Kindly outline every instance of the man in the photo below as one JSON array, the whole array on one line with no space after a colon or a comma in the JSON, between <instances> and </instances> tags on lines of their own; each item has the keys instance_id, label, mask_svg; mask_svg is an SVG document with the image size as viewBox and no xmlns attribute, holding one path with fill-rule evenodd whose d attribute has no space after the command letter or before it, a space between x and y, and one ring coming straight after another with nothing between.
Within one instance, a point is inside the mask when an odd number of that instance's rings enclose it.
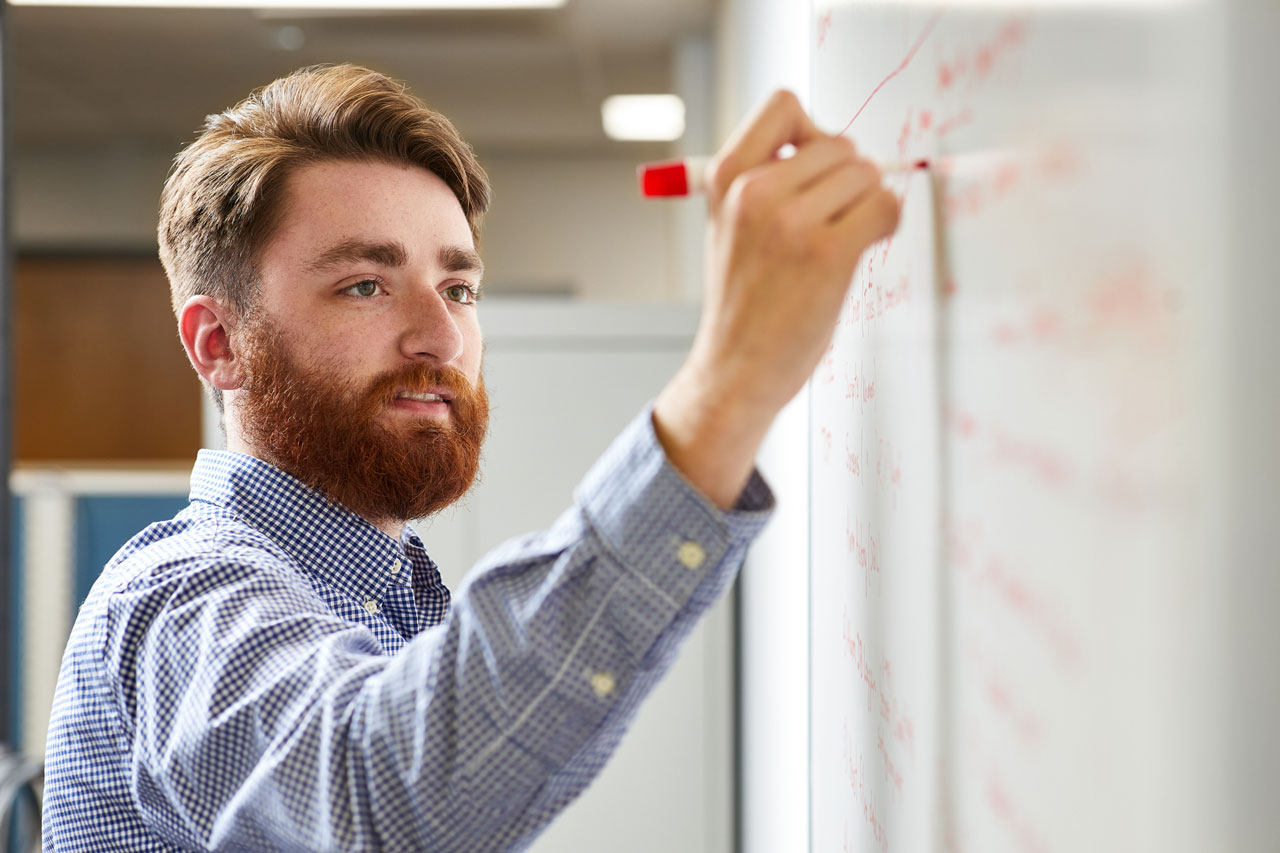
<instances>
[{"instance_id":1,"label":"man","mask_svg":"<svg viewBox=\"0 0 1280 853\"><path fill-rule=\"evenodd\" d=\"M548 532L499 548L453 604L421 542L404 524L456 501L472 483L487 419L477 307L482 269L474 238L489 195L483 172L449 123L381 75L351 66L302 69L207 122L204 134L178 156L162 197L159 237L183 344L193 366L222 408L229 451L200 451L187 510L138 534L107 566L79 614L63 663L48 742L44 843L55 850L500 850L525 846L597 773L692 625L730 582L773 503L751 460L775 413L803 386L831 335L844 292L862 249L896 227L897 202L849 142L814 128L793 96L779 93L717 156L710 176L710 276L702 321L687 362L587 475L571 507ZM775 157L787 142L798 150L789 160Z\"/></svg>"}]
</instances>

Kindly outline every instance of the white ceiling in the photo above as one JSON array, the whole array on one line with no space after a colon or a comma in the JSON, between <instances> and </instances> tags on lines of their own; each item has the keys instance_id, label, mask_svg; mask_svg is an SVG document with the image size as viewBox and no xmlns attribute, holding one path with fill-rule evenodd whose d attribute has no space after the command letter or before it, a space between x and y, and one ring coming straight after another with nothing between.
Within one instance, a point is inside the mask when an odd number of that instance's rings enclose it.
<instances>
[{"instance_id":1,"label":"white ceiling","mask_svg":"<svg viewBox=\"0 0 1280 853\"><path fill-rule=\"evenodd\" d=\"M498 12L271 14L241 10L162 10L7 7L12 139L19 153L57 148L104 151L134 148L175 150L193 135L205 115L230 106L252 90L300 65L352 60L404 80L431 105L448 115L478 150L488 154L508 152L570 154L635 153L635 144L609 142L600 129L599 106L607 94L671 91L671 57L681 39L710 33L715 0L570 0L563 9ZM281 46L301 30L302 46L292 51Z\"/></svg>"}]
</instances>

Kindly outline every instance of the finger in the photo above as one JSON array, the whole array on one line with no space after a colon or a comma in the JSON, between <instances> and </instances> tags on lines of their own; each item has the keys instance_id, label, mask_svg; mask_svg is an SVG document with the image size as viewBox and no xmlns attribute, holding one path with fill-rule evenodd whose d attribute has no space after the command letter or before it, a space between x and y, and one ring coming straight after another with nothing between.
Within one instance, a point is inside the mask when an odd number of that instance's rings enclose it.
<instances>
[{"instance_id":1,"label":"finger","mask_svg":"<svg viewBox=\"0 0 1280 853\"><path fill-rule=\"evenodd\" d=\"M875 242L892 234L899 222L900 206L897 197L881 185L863 193L827 226L829 236L848 251L846 258L851 270L864 250Z\"/></svg>"},{"instance_id":2,"label":"finger","mask_svg":"<svg viewBox=\"0 0 1280 853\"><path fill-rule=\"evenodd\" d=\"M747 123L742 126L722 149L711 167L711 191L720 198L736 178L745 171L773 159L773 155L784 145L793 144L798 150L805 144L824 135L811 120L794 94L784 90L774 94Z\"/></svg>"},{"instance_id":3,"label":"finger","mask_svg":"<svg viewBox=\"0 0 1280 853\"><path fill-rule=\"evenodd\" d=\"M770 170L768 179L782 195L805 194L830 180L835 173L861 163L871 166L869 162L858 157L852 142L842 137L825 137L807 145L790 158L761 168Z\"/></svg>"},{"instance_id":4,"label":"finger","mask_svg":"<svg viewBox=\"0 0 1280 853\"><path fill-rule=\"evenodd\" d=\"M832 224L861 199L864 195L881 187L881 175L879 169L870 161L859 158L841 161L836 167L824 173L804 189L798 200L798 209L804 210L817 223Z\"/></svg>"}]
</instances>

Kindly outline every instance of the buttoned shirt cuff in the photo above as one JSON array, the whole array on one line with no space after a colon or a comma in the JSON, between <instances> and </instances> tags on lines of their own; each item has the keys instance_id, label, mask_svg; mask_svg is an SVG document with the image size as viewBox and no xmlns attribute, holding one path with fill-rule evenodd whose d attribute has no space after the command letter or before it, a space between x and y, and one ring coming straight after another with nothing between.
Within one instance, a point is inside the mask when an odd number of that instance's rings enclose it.
<instances>
[{"instance_id":1,"label":"buttoned shirt cuff","mask_svg":"<svg viewBox=\"0 0 1280 853\"><path fill-rule=\"evenodd\" d=\"M776 502L768 485L755 469L731 511L720 510L670 463L654 432L651 403L631 422L584 478L577 491L577 499L599 536L624 566L642 573L677 604L687 601L697 591L697 598L714 598L731 580L749 544L770 520ZM720 579L708 578L709 573L728 576Z\"/></svg>"}]
</instances>

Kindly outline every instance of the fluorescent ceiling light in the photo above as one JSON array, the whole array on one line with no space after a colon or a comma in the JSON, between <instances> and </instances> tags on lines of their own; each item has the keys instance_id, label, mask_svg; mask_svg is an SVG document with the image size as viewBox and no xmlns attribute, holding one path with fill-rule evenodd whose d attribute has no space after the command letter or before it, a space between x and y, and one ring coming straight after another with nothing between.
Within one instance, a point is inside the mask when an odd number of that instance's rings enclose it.
<instances>
[{"instance_id":1,"label":"fluorescent ceiling light","mask_svg":"<svg viewBox=\"0 0 1280 853\"><path fill-rule=\"evenodd\" d=\"M685 128L685 107L681 98L672 94L653 94L649 95L616 95L606 98L602 105L602 119L606 134L612 139L628 141L675 141L683 135Z\"/></svg>"},{"instance_id":2,"label":"fluorescent ceiling light","mask_svg":"<svg viewBox=\"0 0 1280 853\"><path fill-rule=\"evenodd\" d=\"M353 12L401 10L489 10L557 8L563 6L566 0L9 0L9 5L22 6L52 6L75 7L238 9L340 10Z\"/></svg>"}]
</instances>

